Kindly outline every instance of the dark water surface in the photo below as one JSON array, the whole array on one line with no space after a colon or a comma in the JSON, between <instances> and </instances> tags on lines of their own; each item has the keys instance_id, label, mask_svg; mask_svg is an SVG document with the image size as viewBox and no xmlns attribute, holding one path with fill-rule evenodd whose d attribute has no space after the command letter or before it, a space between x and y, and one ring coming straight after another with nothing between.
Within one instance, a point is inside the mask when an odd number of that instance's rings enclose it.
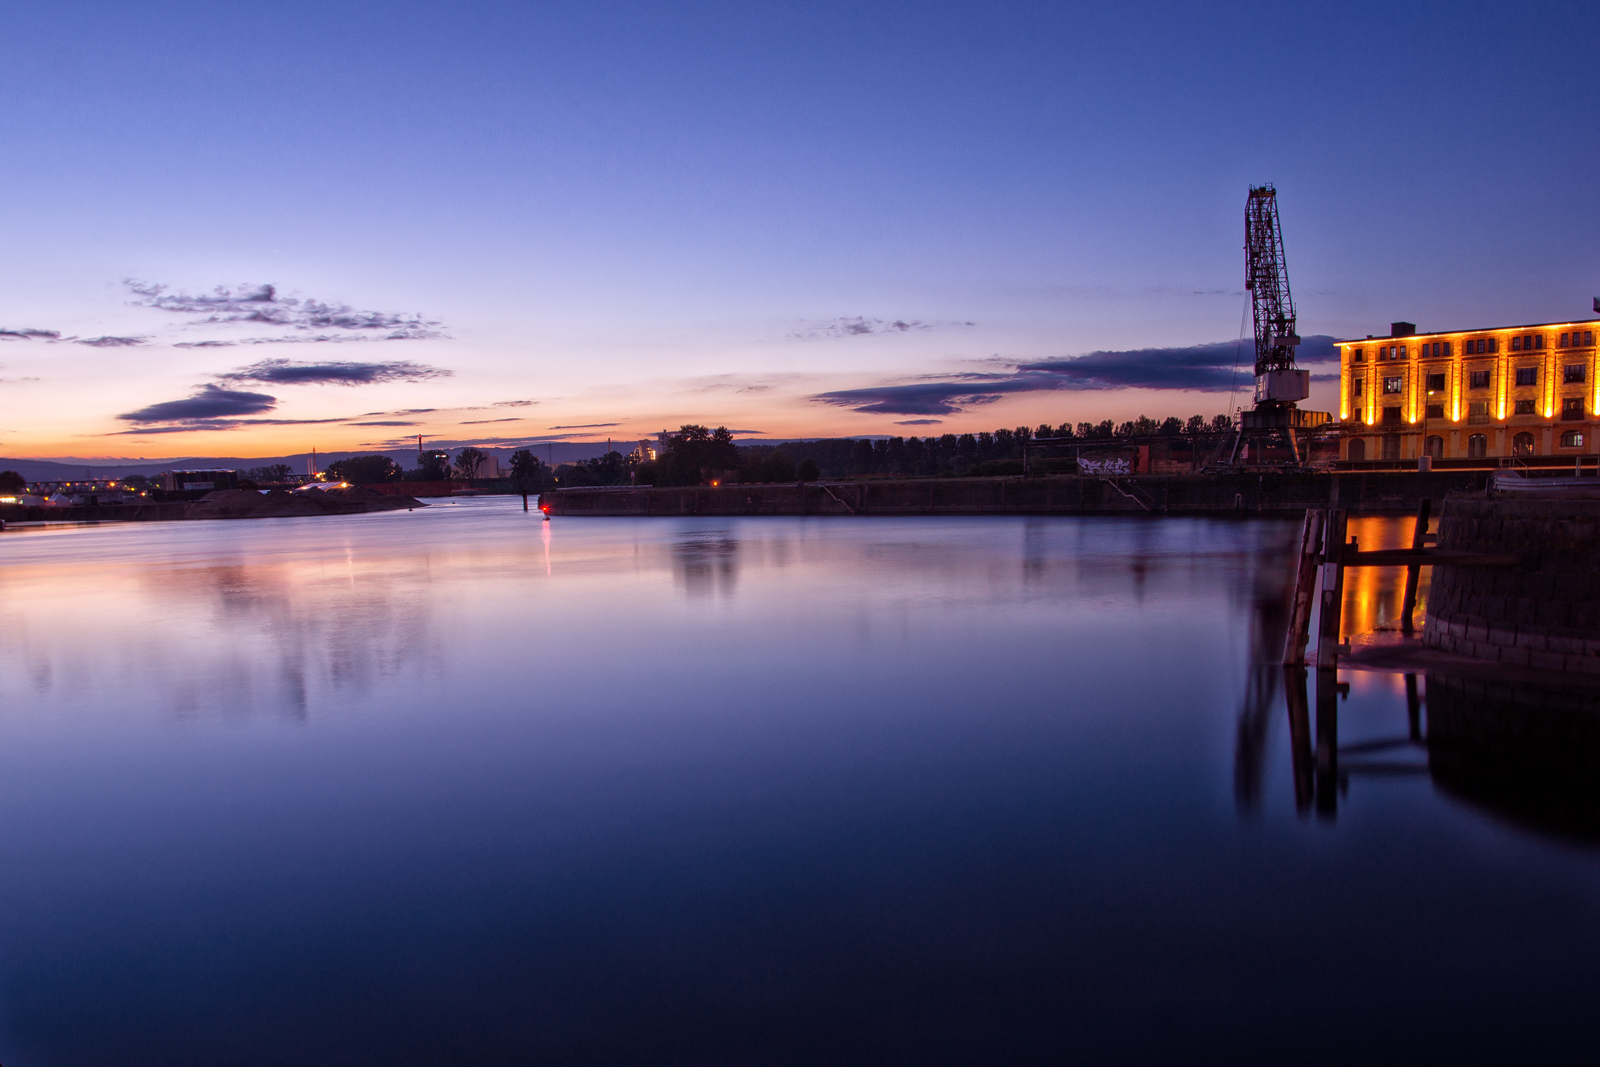
<instances>
[{"instance_id":1,"label":"dark water surface","mask_svg":"<svg viewBox=\"0 0 1600 1067\"><path fill-rule=\"evenodd\" d=\"M0 535L0 1061L9 1067L93 1064L810 1063L1501 1060L1595 1043L1600 969L1599 774L1588 700L1419 678L1412 715L1401 676L1344 673L1335 771L1297 779L1283 673L1276 668L1293 523L1105 518L539 520L493 498L393 515L11 531ZM1393 580L1351 590L1364 625L1394 618ZM1375 524L1362 547L1408 538L1409 523ZM1519 725L1560 704L1548 730Z\"/></svg>"}]
</instances>

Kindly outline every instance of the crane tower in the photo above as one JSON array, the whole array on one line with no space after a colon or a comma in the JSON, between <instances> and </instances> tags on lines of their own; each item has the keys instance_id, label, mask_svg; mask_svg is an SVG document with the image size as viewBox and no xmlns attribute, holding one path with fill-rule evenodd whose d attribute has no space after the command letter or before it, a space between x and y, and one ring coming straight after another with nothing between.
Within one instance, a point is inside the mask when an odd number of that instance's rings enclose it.
<instances>
[{"instance_id":1,"label":"crane tower","mask_svg":"<svg viewBox=\"0 0 1600 1067\"><path fill-rule=\"evenodd\" d=\"M1296 315L1290 289L1275 190L1270 184L1249 189L1245 221L1247 274L1246 289L1251 292L1256 352L1257 404L1293 403L1309 395L1309 372L1296 370L1294 349L1301 341L1296 332Z\"/></svg>"},{"instance_id":2,"label":"crane tower","mask_svg":"<svg viewBox=\"0 0 1600 1067\"><path fill-rule=\"evenodd\" d=\"M1297 403L1309 396L1310 372L1296 368L1295 351L1301 340L1296 331L1296 314L1290 289L1275 189L1270 183L1249 189L1245 217L1246 289L1251 294L1254 324L1256 389L1254 410L1241 413L1240 440L1235 443L1235 455L1240 442L1253 438L1268 446L1271 438L1281 438L1287 443L1291 460L1296 467L1302 462L1295 430L1324 426L1330 421L1330 414L1298 410Z\"/></svg>"}]
</instances>

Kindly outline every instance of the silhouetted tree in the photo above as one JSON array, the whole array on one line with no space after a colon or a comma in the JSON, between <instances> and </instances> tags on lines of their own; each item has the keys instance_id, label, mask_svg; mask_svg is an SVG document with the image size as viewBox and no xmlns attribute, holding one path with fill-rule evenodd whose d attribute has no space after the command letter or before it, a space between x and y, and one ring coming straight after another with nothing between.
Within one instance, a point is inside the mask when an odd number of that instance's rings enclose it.
<instances>
[{"instance_id":1,"label":"silhouetted tree","mask_svg":"<svg viewBox=\"0 0 1600 1067\"><path fill-rule=\"evenodd\" d=\"M388 456L373 454L345 458L329 464L324 471L330 479L358 484L373 484L397 480L403 475L398 464Z\"/></svg>"},{"instance_id":2,"label":"silhouetted tree","mask_svg":"<svg viewBox=\"0 0 1600 1067\"><path fill-rule=\"evenodd\" d=\"M450 479L450 459L447 452L433 451L419 454L419 467L405 472L405 481L444 481Z\"/></svg>"},{"instance_id":3,"label":"silhouetted tree","mask_svg":"<svg viewBox=\"0 0 1600 1067\"><path fill-rule=\"evenodd\" d=\"M0 492L15 493L20 493L26 489L26 481L19 472L9 470L0 472Z\"/></svg>"},{"instance_id":4,"label":"silhouetted tree","mask_svg":"<svg viewBox=\"0 0 1600 1067\"><path fill-rule=\"evenodd\" d=\"M513 491L519 493L522 497L525 512L529 511L528 502L529 495L543 488L542 462L527 449L520 449L513 452L510 458L511 484Z\"/></svg>"},{"instance_id":5,"label":"silhouetted tree","mask_svg":"<svg viewBox=\"0 0 1600 1067\"><path fill-rule=\"evenodd\" d=\"M487 457L483 451L475 447L468 447L462 449L457 455L455 461L456 470L463 479L469 480L477 477L480 470Z\"/></svg>"},{"instance_id":6,"label":"silhouetted tree","mask_svg":"<svg viewBox=\"0 0 1600 1067\"><path fill-rule=\"evenodd\" d=\"M798 480L802 482L812 482L819 479L820 473L817 463L812 459L807 458L799 464L797 474Z\"/></svg>"}]
</instances>

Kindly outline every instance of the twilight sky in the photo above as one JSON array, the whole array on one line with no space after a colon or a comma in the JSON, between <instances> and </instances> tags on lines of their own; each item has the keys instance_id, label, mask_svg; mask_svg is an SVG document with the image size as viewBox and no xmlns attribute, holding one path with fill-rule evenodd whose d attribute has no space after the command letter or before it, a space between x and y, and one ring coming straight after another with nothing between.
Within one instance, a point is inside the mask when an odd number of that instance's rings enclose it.
<instances>
[{"instance_id":1,"label":"twilight sky","mask_svg":"<svg viewBox=\"0 0 1600 1067\"><path fill-rule=\"evenodd\" d=\"M1229 410L1243 309L1242 214L1249 184L1276 183L1307 358L1328 354L1316 337L1381 333L1394 318L1436 330L1585 317L1600 285L1593 7L1581 4L559 3L81 3L7 4L0 180L6 251L0 267L0 455L46 457L249 456L387 446L418 432L441 444L635 437L692 420L772 437L938 432ZM1232 402L1248 404L1248 369ZM1324 382L1312 406L1335 406Z\"/></svg>"}]
</instances>

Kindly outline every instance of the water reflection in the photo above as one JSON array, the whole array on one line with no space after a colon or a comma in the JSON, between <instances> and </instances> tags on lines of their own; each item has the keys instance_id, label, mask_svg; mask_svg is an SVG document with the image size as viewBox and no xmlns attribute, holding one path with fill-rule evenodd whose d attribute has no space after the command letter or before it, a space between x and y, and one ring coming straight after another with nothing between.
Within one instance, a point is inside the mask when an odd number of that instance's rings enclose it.
<instances>
[{"instance_id":1,"label":"water reflection","mask_svg":"<svg viewBox=\"0 0 1600 1067\"><path fill-rule=\"evenodd\" d=\"M1333 820L1350 793L1352 779L1427 778L1442 793L1527 830L1600 844L1600 688L1558 678L1544 682L1457 676L1435 672L1387 677L1400 684L1357 740L1340 737L1340 703L1349 697L1350 683L1337 681L1335 673L1284 669L1296 812ZM1315 693L1314 741L1307 695Z\"/></svg>"},{"instance_id":2,"label":"water reflection","mask_svg":"<svg viewBox=\"0 0 1600 1067\"><path fill-rule=\"evenodd\" d=\"M1399 567L1358 567L1346 569L1340 630L1342 638L1378 630L1399 630L1406 569ZM1409 547L1416 524L1415 517L1404 518L1373 516L1359 516L1348 519L1348 536L1357 539L1361 551ZM1425 613L1431 568L1421 568L1416 611L1418 618Z\"/></svg>"},{"instance_id":3,"label":"water reflection","mask_svg":"<svg viewBox=\"0 0 1600 1067\"><path fill-rule=\"evenodd\" d=\"M1242 813L1256 813L1261 807L1264 769L1268 754L1270 726L1277 716L1277 698L1282 672L1281 664L1288 614L1285 554L1264 554L1252 569L1249 584L1249 669L1242 710L1239 715L1235 756L1235 800Z\"/></svg>"},{"instance_id":4,"label":"water reflection","mask_svg":"<svg viewBox=\"0 0 1600 1067\"><path fill-rule=\"evenodd\" d=\"M1410 716L1401 678L1347 675L1348 693L1277 676L1293 522L1172 519L557 519L487 499L394 516L0 536L0 1046L6 1063L277 1064L288 1033L304 1063L746 1063L1176 1061L1208 1046L1266 1063L1311 1031L1328 1060L1383 1059L1404 1041L1439 1060L1587 1035L1587 999L1600 977L1591 856L1499 829L1500 820L1591 806L1576 785L1518 809L1478 709L1444 722L1442 683L1418 678ZM1294 805L1317 811L1319 783L1338 820L1297 826ZM1425 761L1428 773L1371 773L1362 766ZM1529 915L1579 919L1530 927Z\"/></svg>"},{"instance_id":5,"label":"water reflection","mask_svg":"<svg viewBox=\"0 0 1600 1067\"><path fill-rule=\"evenodd\" d=\"M1426 679L1428 763L1433 782L1441 791L1519 827L1593 844L1600 844L1600 690L1572 685L1512 683L1429 674Z\"/></svg>"},{"instance_id":6,"label":"water reflection","mask_svg":"<svg viewBox=\"0 0 1600 1067\"><path fill-rule=\"evenodd\" d=\"M303 721L317 707L333 707L367 696L381 678L402 674L424 677L439 655L427 559L362 561L347 557L303 562L220 560L113 567L91 564L75 572L35 564L8 567L0 593L0 639L24 667L36 697L98 701L133 692L158 696L167 713L179 719L265 715ZM83 611L84 597L93 597L94 610Z\"/></svg>"},{"instance_id":7,"label":"water reflection","mask_svg":"<svg viewBox=\"0 0 1600 1067\"><path fill-rule=\"evenodd\" d=\"M732 597L735 592L738 573L739 542L725 530L696 530L680 536L672 548L676 579L690 598Z\"/></svg>"}]
</instances>

